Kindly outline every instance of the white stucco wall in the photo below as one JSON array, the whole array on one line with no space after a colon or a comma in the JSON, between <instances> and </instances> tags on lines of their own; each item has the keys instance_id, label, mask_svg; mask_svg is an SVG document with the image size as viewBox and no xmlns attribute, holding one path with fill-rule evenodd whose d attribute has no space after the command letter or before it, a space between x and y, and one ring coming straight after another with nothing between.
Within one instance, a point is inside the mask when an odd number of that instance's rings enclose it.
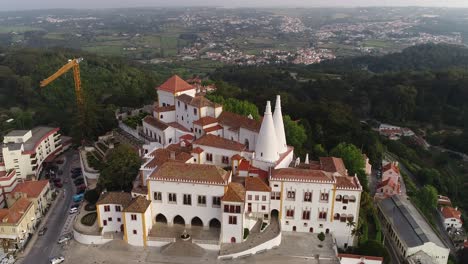
<instances>
[{"instance_id":1,"label":"white stucco wall","mask_svg":"<svg viewBox=\"0 0 468 264\"><path fill-rule=\"evenodd\" d=\"M278 236L277 236L271 240L256 246L245 251L236 253L234 254L226 255L222 255L218 256L218 259L231 259L240 257L253 255L277 247L281 244L281 240L282 236L281 232L279 232Z\"/></svg>"},{"instance_id":2,"label":"white stucco wall","mask_svg":"<svg viewBox=\"0 0 468 264\"><path fill-rule=\"evenodd\" d=\"M161 106L170 105L174 105L174 95L171 93L166 91L160 90L157 91L158 97L158 105Z\"/></svg>"},{"instance_id":3,"label":"white stucco wall","mask_svg":"<svg viewBox=\"0 0 468 264\"><path fill-rule=\"evenodd\" d=\"M151 217L154 224L156 215L160 213L166 217L168 224L172 224L175 216L180 215L185 221L185 225L190 225L193 218L198 216L202 221L204 226L208 228L210 220L214 218L221 222L221 207L213 207L212 201L214 196L221 197L224 195L224 185L212 185L176 182L170 182L151 180L149 182L149 190L151 195L152 217ZM192 194L192 205L183 205L183 194ZM198 200L198 195L202 195L206 196L206 206L201 206L197 204ZM177 203L169 203L168 193L175 193L177 197ZM154 200L154 192L162 192L162 201L160 202Z\"/></svg>"},{"instance_id":4,"label":"white stucco wall","mask_svg":"<svg viewBox=\"0 0 468 264\"><path fill-rule=\"evenodd\" d=\"M449 253L450 253L449 249L440 247L435 244L436 243L430 242L428 242L423 245L416 247L408 248L406 252L406 257L410 256L416 253L421 250L423 251L430 256L431 256L434 262L440 264L446 264L448 261Z\"/></svg>"},{"instance_id":5,"label":"white stucco wall","mask_svg":"<svg viewBox=\"0 0 468 264\"><path fill-rule=\"evenodd\" d=\"M235 243L239 243L243 242L243 232L244 226L243 221L244 203L228 202L222 202L222 208L224 208L224 205L228 205L241 206L240 213L228 213L224 212L222 213L221 232L221 243L231 243L234 236L235 240ZM237 217L237 224L229 224L229 217L231 216Z\"/></svg>"},{"instance_id":6,"label":"white stucco wall","mask_svg":"<svg viewBox=\"0 0 468 264\"><path fill-rule=\"evenodd\" d=\"M130 245L139 246L144 246L144 235L145 235L143 222L144 222L143 216L146 215L141 213L125 212L125 231L127 239L127 241ZM136 216L136 220L132 220L132 215ZM133 234L135 230L136 234Z\"/></svg>"},{"instance_id":7,"label":"white stucco wall","mask_svg":"<svg viewBox=\"0 0 468 264\"><path fill-rule=\"evenodd\" d=\"M73 238L78 242L82 244L88 245L92 244L101 245L99 244L104 244L108 242L112 241L112 239L104 239L102 236L98 235L91 235L83 234L73 229Z\"/></svg>"},{"instance_id":8,"label":"white stucco wall","mask_svg":"<svg viewBox=\"0 0 468 264\"><path fill-rule=\"evenodd\" d=\"M114 231L120 232L121 230L121 226L124 224L123 219L123 212L121 212L116 211L116 206L120 206L121 210L122 211L124 210L123 209L121 205L115 204L101 204L97 206L97 210L99 211L99 217L100 221L99 226L102 227L102 232L116 232ZM110 206L110 210L109 212L105 212L104 210L104 206L108 206L106 205ZM104 225L104 221L107 221L107 225ZM120 218L120 221L118 221L118 218ZM111 221L108 219L111 218Z\"/></svg>"}]
</instances>

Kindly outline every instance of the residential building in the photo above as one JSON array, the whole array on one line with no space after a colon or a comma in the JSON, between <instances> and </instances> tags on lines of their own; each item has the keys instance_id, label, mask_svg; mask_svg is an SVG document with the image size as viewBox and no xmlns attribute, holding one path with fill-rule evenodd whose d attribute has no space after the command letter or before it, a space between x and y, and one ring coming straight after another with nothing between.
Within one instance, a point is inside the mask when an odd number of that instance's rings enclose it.
<instances>
[{"instance_id":1,"label":"residential building","mask_svg":"<svg viewBox=\"0 0 468 264\"><path fill-rule=\"evenodd\" d=\"M98 226L102 229L102 233L111 232L120 232L124 231L123 210L132 202L132 197L130 193L122 192L107 192L102 194L100 198L96 204L96 208L98 217Z\"/></svg>"},{"instance_id":2,"label":"residential building","mask_svg":"<svg viewBox=\"0 0 468 264\"><path fill-rule=\"evenodd\" d=\"M398 183L400 180L400 171L398 167L398 162L390 162L386 164L385 164L382 169L382 181L385 181L390 178L393 182Z\"/></svg>"},{"instance_id":3,"label":"residential building","mask_svg":"<svg viewBox=\"0 0 468 264\"><path fill-rule=\"evenodd\" d=\"M444 226L446 230L453 229L457 229L461 228L463 224L462 222L461 215L461 211L458 210L458 208L454 208L450 206L444 206L446 207L441 207L440 212L441 210L441 215Z\"/></svg>"},{"instance_id":4,"label":"residential building","mask_svg":"<svg viewBox=\"0 0 468 264\"><path fill-rule=\"evenodd\" d=\"M39 181L25 181L17 184L15 188L7 195L7 203L9 208L18 200L22 198L26 198L33 203L36 220L44 215L51 202L52 196L52 192L50 188L50 184L48 180L41 180Z\"/></svg>"},{"instance_id":5,"label":"residential building","mask_svg":"<svg viewBox=\"0 0 468 264\"><path fill-rule=\"evenodd\" d=\"M0 199L0 207L3 208L6 206L7 196L16 186L19 182L18 178L14 169L9 170L7 171L3 166L2 168L0 164L0 194L1 192Z\"/></svg>"},{"instance_id":6,"label":"residential building","mask_svg":"<svg viewBox=\"0 0 468 264\"><path fill-rule=\"evenodd\" d=\"M35 178L41 170L44 162L52 161L55 157L63 151L61 136L59 132L59 128L43 127L36 127L31 130L15 130L10 132L4 137L2 150L4 166L6 170L10 170L14 169L18 178L21 179L25 179L29 177Z\"/></svg>"},{"instance_id":7,"label":"residential building","mask_svg":"<svg viewBox=\"0 0 468 264\"><path fill-rule=\"evenodd\" d=\"M33 202L30 201L26 198L23 197L19 199L9 208L0 209L0 239L2 239L10 251L23 248L26 242L32 234L35 227L36 221Z\"/></svg>"},{"instance_id":8,"label":"residential building","mask_svg":"<svg viewBox=\"0 0 468 264\"><path fill-rule=\"evenodd\" d=\"M147 237L152 226L150 201L142 196L138 196L132 200L128 206L124 208L124 221L125 225L124 232L124 238L130 245L139 246L146 246Z\"/></svg>"},{"instance_id":9,"label":"residential building","mask_svg":"<svg viewBox=\"0 0 468 264\"><path fill-rule=\"evenodd\" d=\"M429 260L419 263L429 263L446 264L448 260L450 250L445 245L432 229L418 210L411 203L406 197L396 195L386 199L377 201L378 209L378 216L382 224L382 230L384 235L391 244L392 247L398 255L397 257L401 260L418 259L420 255L428 256Z\"/></svg>"}]
</instances>

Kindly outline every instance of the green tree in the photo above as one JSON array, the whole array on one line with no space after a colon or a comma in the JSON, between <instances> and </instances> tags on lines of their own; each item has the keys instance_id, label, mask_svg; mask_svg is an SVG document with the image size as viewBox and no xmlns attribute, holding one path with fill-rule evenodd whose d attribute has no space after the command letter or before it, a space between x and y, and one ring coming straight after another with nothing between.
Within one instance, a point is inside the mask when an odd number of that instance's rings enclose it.
<instances>
[{"instance_id":1,"label":"green tree","mask_svg":"<svg viewBox=\"0 0 468 264\"><path fill-rule=\"evenodd\" d=\"M98 200L100 196L100 193L96 187L95 189L91 189L86 191L84 195L84 199L90 203L91 204L95 204Z\"/></svg>"},{"instance_id":2,"label":"green tree","mask_svg":"<svg viewBox=\"0 0 468 264\"><path fill-rule=\"evenodd\" d=\"M361 152L355 145L346 143L341 143L331 150L330 154L333 156L342 158L345 165L350 175L364 171L365 167L365 162L363 156Z\"/></svg>"},{"instance_id":3,"label":"green tree","mask_svg":"<svg viewBox=\"0 0 468 264\"><path fill-rule=\"evenodd\" d=\"M386 258L387 254L386 250L383 245L379 241L373 240L367 240L367 241L363 243L356 249L356 253L361 255L372 256L382 257Z\"/></svg>"},{"instance_id":4,"label":"green tree","mask_svg":"<svg viewBox=\"0 0 468 264\"><path fill-rule=\"evenodd\" d=\"M431 215L432 211L437 207L437 199L438 193L436 188L430 185L425 185L417 191L416 196L416 203L420 209L426 216Z\"/></svg>"},{"instance_id":5,"label":"green tree","mask_svg":"<svg viewBox=\"0 0 468 264\"><path fill-rule=\"evenodd\" d=\"M99 181L98 183L100 187L107 189L107 191L130 191L132 187L132 183L138 173L141 164L141 160L134 150L130 146L124 145L119 145L117 148L110 150L105 164L103 168L100 173Z\"/></svg>"},{"instance_id":6,"label":"green tree","mask_svg":"<svg viewBox=\"0 0 468 264\"><path fill-rule=\"evenodd\" d=\"M304 154L303 151L303 146L307 139L307 135L305 129L299 122L295 121L292 120L289 115L284 115L283 118L286 139L288 144L293 146L298 154Z\"/></svg>"}]
</instances>

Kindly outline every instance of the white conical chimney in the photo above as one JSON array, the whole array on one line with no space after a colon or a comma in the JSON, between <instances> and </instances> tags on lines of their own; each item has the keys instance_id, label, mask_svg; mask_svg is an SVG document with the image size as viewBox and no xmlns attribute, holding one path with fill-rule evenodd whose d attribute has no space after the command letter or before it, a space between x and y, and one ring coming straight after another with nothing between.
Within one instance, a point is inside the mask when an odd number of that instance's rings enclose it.
<instances>
[{"instance_id":1,"label":"white conical chimney","mask_svg":"<svg viewBox=\"0 0 468 264\"><path fill-rule=\"evenodd\" d=\"M287 147L285 133L283 120L281 108L281 104L280 95L277 95L276 100L275 108L273 116L273 120L276 134L278 141L278 151L279 153L283 153L287 151Z\"/></svg>"},{"instance_id":2,"label":"white conical chimney","mask_svg":"<svg viewBox=\"0 0 468 264\"><path fill-rule=\"evenodd\" d=\"M303 163L308 164L309 164L309 154L307 153L305 158L305 162Z\"/></svg>"},{"instance_id":3,"label":"white conical chimney","mask_svg":"<svg viewBox=\"0 0 468 264\"><path fill-rule=\"evenodd\" d=\"M269 162L276 162L279 158L277 143L277 139L271 111L270 101L267 101L266 109L264 115L255 149L255 156L256 160L264 161Z\"/></svg>"}]
</instances>

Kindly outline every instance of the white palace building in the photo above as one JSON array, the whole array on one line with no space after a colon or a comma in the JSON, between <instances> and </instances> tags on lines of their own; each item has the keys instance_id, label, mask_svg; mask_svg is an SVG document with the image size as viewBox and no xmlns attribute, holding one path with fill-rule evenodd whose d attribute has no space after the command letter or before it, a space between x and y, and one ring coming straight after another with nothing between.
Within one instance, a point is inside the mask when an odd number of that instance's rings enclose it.
<instances>
[{"instance_id":1,"label":"white palace building","mask_svg":"<svg viewBox=\"0 0 468 264\"><path fill-rule=\"evenodd\" d=\"M124 197L110 199L108 194L98 202L99 226L105 231L108 225L112 225L112 231L124 232L124 237L129 244L148 246L155 245L161 226L173 227L182 225L190 235L195 227L206 231L217 230L215 247L223 249L223 245L243 244L246 230L266 233L270 226L277 226L280 232L301 232L315 234L322 232L333 236L338 247L344 248L354 243L347 221L354 221L357 225L362 187L357 177L349 174L340 158L324 157L316 161L309 161L307 156L304 162L294 157L294 149L286 144L280 97L278 95L273 111L269 100L261 121L226 111L219 105L196 93L195 88L177 76L173 76L157 89L159 99L152 115L143 119L143 132L146 139L154 143L156 147L146 153L131 197L123 193L113 195ZM137 201L142 196L151 202ZM131 217L124 215L129 211L135 211ZM130 210L125 207L137 203ZM103 214L113 214L108 218ZM110 217L115 222L109 224ZM134 222L139 223L134 230ZM194 234L193 243L197 240ZM120 220L116 227L116 219Z\"/></svg>"}]
</instances>

